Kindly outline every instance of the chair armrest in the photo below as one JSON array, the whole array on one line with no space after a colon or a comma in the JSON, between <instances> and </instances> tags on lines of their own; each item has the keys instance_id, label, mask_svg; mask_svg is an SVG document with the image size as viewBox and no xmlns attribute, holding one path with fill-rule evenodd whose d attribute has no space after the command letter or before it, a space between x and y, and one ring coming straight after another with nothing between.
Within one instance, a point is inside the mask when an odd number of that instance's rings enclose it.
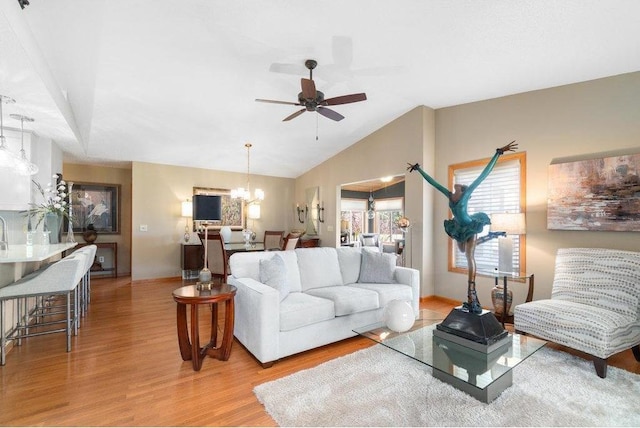
<instances>
[{"instance_id":1,"label":"chair armrest","mask_svg":"<svg viewBox=\"0 0 640 428\"><path fill-rule=\"evenodd\" d=\"M280 310L280 296L278 290L250 278L237 278L231 277L228 281L237 288L235 299L235 312L234 335L260 362L265 363L274 361L278 359L279 340Z\"/></svg>"}]
</instances>

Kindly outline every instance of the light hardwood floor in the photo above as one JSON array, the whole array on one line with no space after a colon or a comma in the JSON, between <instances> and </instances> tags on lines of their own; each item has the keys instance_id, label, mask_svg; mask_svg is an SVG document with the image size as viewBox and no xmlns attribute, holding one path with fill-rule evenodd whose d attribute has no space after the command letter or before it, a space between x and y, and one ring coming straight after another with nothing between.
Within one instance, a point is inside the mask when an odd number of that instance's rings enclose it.
<instances>
[{"instance_id":1,"label":"light hardwood floor","mask_svg":"<svg viewBox=\"0 0 640 428\"><path fill-rule=\"evenodd\" d=\"M172 290L182 285L181 280L165 280L131 285L129 278L94 279L91 305L70 353L65 352L64 333L30 338L9 352L6 365L0 368L2 396L0 403L0 425L7 426L236 426L275 426L274 422L256 399L252 391L255 386L373 345L368 339L353 338L283 359L269 369L265 369L235 340L229 361L223 362L206 358L200 372L193 372L191 362L182 362L177 344L175 304L171 296ZM640 364L629 351L614 356L612 364L640 374ZM447 314L452 306L452 301L429 299L421 306ZM206 326L209 318L207 311L202 311L202 327ZM208 338L208 331L203 327L200 337Z\"/></svg>"}]
</instances>

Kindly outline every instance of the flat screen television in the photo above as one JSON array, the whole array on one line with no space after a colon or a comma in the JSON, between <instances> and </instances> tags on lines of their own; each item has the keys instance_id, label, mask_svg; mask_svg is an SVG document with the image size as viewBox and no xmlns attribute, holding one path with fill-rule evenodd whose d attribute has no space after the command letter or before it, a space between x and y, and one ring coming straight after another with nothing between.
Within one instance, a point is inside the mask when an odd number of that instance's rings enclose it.
<instances>
[{"instance_id":1,"label":"flat screen television","mask_svg":"<svg viewBox=\"0 0 640 428\"><path fill-rule=\"evenodd\" d=\"M219 221L222 217L222 205L221 196L209 195L194 195L193 200L193 220L200 221Z\"/></svg>"}]
</instances>

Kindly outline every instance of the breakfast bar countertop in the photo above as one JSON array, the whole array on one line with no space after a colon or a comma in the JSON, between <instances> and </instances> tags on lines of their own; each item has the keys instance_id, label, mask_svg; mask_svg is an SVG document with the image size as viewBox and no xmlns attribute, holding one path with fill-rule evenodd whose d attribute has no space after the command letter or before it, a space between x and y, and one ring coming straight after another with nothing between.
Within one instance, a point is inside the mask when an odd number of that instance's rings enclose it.
<instances>
[{"instance_id":1,"label":"breakfast bar countertop","mask_svg":"<svg viewBox=\"0 0 640 428\"><path fill-rule=\"evenodd\" d=\"M28 262L43 261L76 246L78 244L74 242L72 243L65 243L45 245L40 245L10 244L8 250L0 250L0 263L11 263Z\"/></svg>"}]
</instances>

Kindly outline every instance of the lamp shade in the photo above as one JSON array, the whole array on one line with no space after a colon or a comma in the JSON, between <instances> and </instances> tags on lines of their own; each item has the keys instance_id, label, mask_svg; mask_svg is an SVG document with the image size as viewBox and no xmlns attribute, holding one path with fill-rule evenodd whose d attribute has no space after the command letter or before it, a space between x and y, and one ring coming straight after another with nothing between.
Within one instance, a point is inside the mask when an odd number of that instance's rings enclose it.
<instances>
[{"instance_id":1,"label":"lamp shade","mask_svg":"<svg viewBox=\"0 0 640 428\"><path fill-rule=\"evenodd\" d=\"M181 213L182 217L192 217L193 213L193 204L191 201L187 200L187 201L182 202L181 209Z\"/></svg>"},{"instance_id":2,"label":"lamp shade","mask_svg":"<svg viewBox=\"0 0 640 428\"><path fill-rule=\"evenodd\" d=\"M193 219L197 221L219 221L222 217L222 209L221 196L209 195L195 195L193 199Z\"/></svg>"},{"instance_id":3,"label":"lamp shade","mask_svg":"<svg viewBox=\"0 0 640 428\"><path fill-rule=\"evenodd\" d=\"M248 218L251 219L260 219L261 212L260 211L260 205L256 204L252 204L248 206Z\"/></svg>"},{"instance_id":4,"label":"lamp shade","mask_svg":"<svg viewBox=\"0 0 640 428\"><path fill-rule=\"evenodd\" d=\"M496 232L504 232L508 235L521 235L526 234L526 222L524 213L496 213L491 215L491 223L490 230Z\"/></svg>"}]
</instances>

